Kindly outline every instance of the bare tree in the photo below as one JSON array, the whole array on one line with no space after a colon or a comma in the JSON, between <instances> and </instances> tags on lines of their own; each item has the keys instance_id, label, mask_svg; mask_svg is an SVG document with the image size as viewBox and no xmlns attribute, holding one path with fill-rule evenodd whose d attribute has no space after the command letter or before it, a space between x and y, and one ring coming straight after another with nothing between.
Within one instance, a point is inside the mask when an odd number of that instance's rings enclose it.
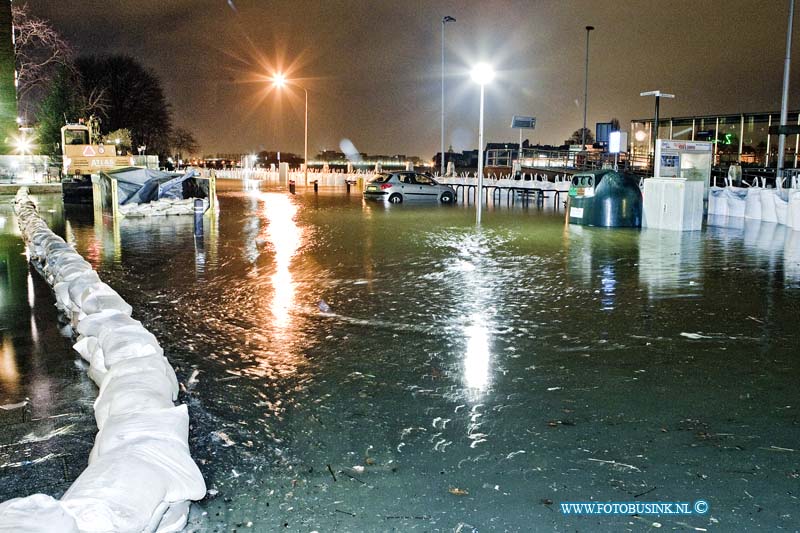
<instances>
[{"instance_id":1,"label":"bare tree","mask_svg":"<svg viewBox=\"0 0 800 533\"><path fill-rule=\"evenodd\" d=\"M584 128L580 128L571 135L569 141L573 144L581 144L582 141ZM592 145L594 142L594 136L592 132L589 128L585 128L585 140L587 145Z\"/></svg>"},{"instance_id":2,"label":"bare tree","mask_svg":"<svg viewBox=\"0 0 800 533\"><path fill-rule=\"evenodd\" d=\"M182 159L184 154L189 155L198 151L199 147L197 142L192 133L184 128L178 127L173 130L170 144L177 155L178 159Z\"/></svg>"},{"instance_id":3,"label":"bare tree","mask_svg":"<svg viewBox=\"0 0 800 533\"><path fill-rule=\"evenodd\" d=\"M36 101L61 66L71 68L73 53L72 49L65 39L58 33L48 21L34 16L30 12L26 4L12 4L12 15L14 28L16 64L18 80L18 95L20 100L29 106L31 100Z\"/></svg>"}]
</instances>

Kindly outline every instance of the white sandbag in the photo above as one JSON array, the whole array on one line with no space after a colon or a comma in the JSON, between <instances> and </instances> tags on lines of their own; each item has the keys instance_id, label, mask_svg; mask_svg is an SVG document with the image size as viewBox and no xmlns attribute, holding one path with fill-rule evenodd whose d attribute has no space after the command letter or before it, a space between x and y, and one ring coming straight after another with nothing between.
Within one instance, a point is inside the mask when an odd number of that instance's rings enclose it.
<instances>
[{"instance_id":1,"label":"white sandbag","mask_svg":"<svg viewBox=\"0 0 800 533\"><path fill-rule=\"evenodd\" d=\"M746 197L745 214L745 218L757 220L761 220L761 214L762 214L760 193L762 189L754 187L749 189Z\"/></svg>"},{"instance_id":2,"label":"white sandbag","mask_svg":"<svg viewBox=\"0 0 800 533\"><path fill-rule=\"evenodd\" d=\"M154 513L164 499L170 479L163 468L132 453L128 454L122 453L98 458L91 462L62 497L62 504L74 518L81 532L101 533L120 532L139 532L145 529Z\"/></svg>"},{"instance_id":3,"label":"white sandbag","mask_svg":"<svg viewBox=\"0 0 800 533\"><path fill-rule=\"evenodd\" d=\"M60 282L69 281L80 275L93 270L92 265L85 261L73 261L61 266L54 274L55 281L56 283Z\"/></svg>"},{"instance_id":4,"label":"white sandbag","mask_svg":"<svg viewBox=\"0 0 800 533\"><path fill-rule=\"evenodd\" d=\"M16 498L0 503L0 533L78 533L78 528L73 517L66 512L60 501L43 494L36 494L23 498Z\"/></svg>"},{"instance_id":5,"label":"white sandbag","mask_svg":"<svg viewBox=\"0 0 800 533\"><path fill-rule=\"evenodd\" d=\"M774 199L775 193L775 189L760 189L761 211L761 221L777 223L777 217L775 209L775 203Z\"/></svg>"},{"instance_id":6,"label":"white sandbag","mask_svg":"<svg viewBox=\"0 0 800 533\"><path fill-rule=\"evenodd\" d=\"M151 355L149 356L133 358L118 362L112 368L107 376L109 380L128 375L136 375L151 372L155 372L163 376L170 385L166 390L171 401L177 400L179 388L178 382L173 368L164 356ZM103 383L100 387L100 394L103 394L104 388L107 384Z\"/></svg>"},{"instance_id":7,"label":"white sandbag","mask_svg":"<svg viewBox=\"0 0 800 533\"><path fill-rule=\"evenodd\" d=\"M109 309L91 315L80 321L77 327L78 333L84 336L100 337L104 332L127 326L141 326L140 322L134 319L117 309Z\"/></svg>"},{"instance_id":8,"label":"white sandbag","mask_svg":"<svg viewBox=\"0 0 800 533\"><path fill-rule=\"evenodd\" d=\"M165 374L156 370L151 370L144 372L111 377L108 372L102 383L100 393L94 403L95 418L98 426L102 431L109 418L130 415L143 410L153 410L164 409L173 407L172 392L172 384Z\"/></svg>"},{"instance_id":9,"label":"white sandbag","mask_svg":"<svg viewBox=\"0 0 800 533\"><path fill-rule=\"evenodd\" d=\"M163 351L154 335L140 325L138 326L127 326L115 329L112 335L107 335L99 341L104 354L106 367L110 369L118 362L128 359L153 355L163 356Z\"/></svg>"},{"instance_id":10,"label":"white sandbag","mask_svg":"<svg viewBox=\"0 0 800 533\"><path fill-rule=\"evenodd\" d=\"M790 190L789 194L787 220L787 226L796 231L800 230L800 190Z\"/></svg>"},{"instance_id":11,"label":"white sandbag","mask_svg":"<svg viewBox=\"0 0 800 533\"><path fill-rule=\"evenodd\" d=\"M81 338L72 346L81 356L85 360L91 364L88 373L90 379L100 388L108 371L106 366L103 352L96 337L86 336L81 336Z\"/></svg>"},{"instance_id":12,"label":"white sandbag","mask_svg":"<svg viewBox=\"0 0 800 533\"><path fill-rule=\"evenodd\" d=\"M144 410L124 416L118 416L110 417L95 438L95 444L88 459L90 464L100 457L111 454L119 449L129 450L131 445L142 440L149 442L160 442L161 446L168 447L173 446L188 449L188 407L183 404L162 409Z\"/></svg>"},{"instance_id":13,"label":"white sandbag","mask_svg":"<svg viewBox=\"0 0 800 533\"><path fill-rule=\"evenodd\" d=\"M63 311L67 311L71 310L71 301L69 297L69 291L68 293L69 286L69 282L61 282L55 284L53 288L55 294L56 302L56 306L59 310Z\"/></svg>"},{"instance_id":14,"label":"white sandbag","mask_svg":"<svg viewBox=\"0 0 800 533\"><path fill-rule=\"evenodd\" d=\"M102 461L108 457L138 457L153 465L157 465L163 469L166 489L163 500L169 502L203 499L206 491L205 483L199 469L189 454L188 439L189 416L186 404L173 407L143 411L120 416L109 417L97 435L89 459L90 468L97 462Z\"/></svg>"},{"instance_id":15,"label":"white sandbag","mask_svg":"<svg viewBox=\"0 0 800 533\"><path fill-rule=\"evenodd\" d=\"M742 218L745 216L747 189L738 187L727 187L723 195L726 202L727 210L727 216L732 217Z\"/></svg>"},{"instance_id":16,"label":"white sandbag","mask_svg":"<svg viewBox=\"0 0 800 533\"><path fill-rule=\"evenodd\" d=\"M93 337L82 337L72 346L81 356L86 362L91 362L92 356L93 353L98 346L97 338Z\"/></svg>"},{"instance_id":17,"label":"white sandbag","mask_svg":"<svg viewBox=\"0 0 800 533\"><path fill-rule=\"evenodd\" d=\"M190 507L190 501L183 501L170 504L167 510L160 518L157 525L153 529L158 533L174 533L182 531L187 524Z\"/></svg>"},{"instance_id":18,"label":"white sandbag","mask_svg":"<svg viewBox=\"0 0 800 533\"><path fill-rule=\"evenodd\" d=\"M785 199L777 190L773 198L774 200L775 211L777 222L778 223L783 225L787 225L788 207L788 195Z\"/></svg>"},{"instance_id":19,"label":"white sandbag","mask_svg":"<svg viewBox=\"0 0 800 533\"><path fill-rule=\"evenodd\" d=\"M79 311L82 300L83 300L85 291L90 287L97 285L101 283L99 277L96 272L92 270L83 273L76 276L69 281L68 289L69 303L65 308L74 311Z\"/></svg>"},{"instance_id":20,"label":"white sandbag","mask_svg":"<svg viewBox=\"0 0 800 533\"><path fill-rule=\"evenodd\" d=\"M88 291L89 294L84 296L80 304L82 314L88 315L111 309L119 310L128 315L132 314L132 308L119 294L106 284L101 283L102 287L94 286Z\"/></svg>"},{"instance_id":21,"label":"white sandbag","mask_svg":"<svg viewBox=\"0 0 800 533\"><path fill-rule=\"evenodd\" d=\"M108 372L105 362L104 354L99 345L92 351L90 364L90 368L87 374L98 387L102 385Z\"/></svg>"},{"instance_id":22,"label":"white sandbag","mask_svg":"<svg viewBox=\"0 0 800 533\"><path fill-rule=\"evenodd\" d=\"M708 196L708 215L712 216L716 215L721 216L727 216L727 203L723 195L725 189L715 186L709 187Z\"/></svg>"}]
</instances>

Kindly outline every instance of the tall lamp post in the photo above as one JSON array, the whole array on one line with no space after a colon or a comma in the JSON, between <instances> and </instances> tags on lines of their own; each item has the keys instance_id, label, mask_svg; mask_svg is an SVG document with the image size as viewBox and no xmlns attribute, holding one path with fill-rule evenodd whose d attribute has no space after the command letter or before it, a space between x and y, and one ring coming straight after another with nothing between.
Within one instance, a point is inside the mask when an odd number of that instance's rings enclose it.
<instances>
[{"instance_id":1,"label":"tall lamp post","mask_svg":"<svg viewBox=\"0 0 800 533\"><path fill-rule=\"evenodd\" d=\"M490 83L494 77L494 72L491 66L484 63L480 63L474 67L471 73L472 79L480 85L479 133L478 146L478 175L476 195L476 223L480 225L481 221L483 188L483 167L484 163L483 158L484 148L484 90L485 84Z\"/></svg>"},{"instance_id":2,"label":"tall lamp post","mask_svg":"<svg viewBox=\"0 0 800 533\"><path fill-rule=\"evenodd\" d=\"M653 128L651 130L651 141L653 152L653 157L655 157L656 140L658 135L658 128L660 104L660 98L675 98L675 95L661 92L660 90L650 91L640 93L640 96L655 96L655 107Z\"/></svg>"},{"instance_id":3,"label":"tall lamp post","mask_svg":"<svg viewBox=\"0 0 800 533\"><path fill-rule=\"evenodd\" d=\"M782 92L782 101L780 119L780 126L785 127L787 122L789 83L792 40L792 33L794 9L795 0L790 0L789 5L788 24L786 38L786 46ZM780 133L778 140L778 154L776 178L776 188L782 188L782 183L781 179L784 177L784 161L785 141L786 137L785 133Z\"/></svg>"},{"instance_id":4,"label":"tall lamp post","mask_svg":"<svg viewBox=\"0 0 800 533\"><path fill-rule=\"evenodd\" d=\"M304 132L304 180L305 186L308 186L308 92L306 88L292 81L286 79L285 75L278 73L272 79L274 85L279 89L284 87L289 84L294 85L304 91L305 97L305 109Z\"/></svg>"},{"instance_id":5,"label":"tall lamp post","mask_svg":"<svg viewBox=\"0 0 800 533\"><path fill-rule=\"evenodd\" d=\"M581 138L582 142L582 151L586 151L586 149L587 114L588 100L588 77L589 55L589 37L590 31L596 29L592 26L586 26L586 45L585 68L585 82L584 103L583 126Z\"/></svg>"},{"instance_id":6,"label":"tall lamp post","mask_svg":"<svg viewBox=\"0 0 800 533\"><path fill-rule=\"evenodd\" d=\"M446 16L442 18L442 41L441 46L442 58L441 73L442 77L441 84L441 144L440 160L441 176L445 176L445 154L444 150L445 142L445 26L447 22L456 22L455 18L451 16Z\"/></svg>"}]
</instances>

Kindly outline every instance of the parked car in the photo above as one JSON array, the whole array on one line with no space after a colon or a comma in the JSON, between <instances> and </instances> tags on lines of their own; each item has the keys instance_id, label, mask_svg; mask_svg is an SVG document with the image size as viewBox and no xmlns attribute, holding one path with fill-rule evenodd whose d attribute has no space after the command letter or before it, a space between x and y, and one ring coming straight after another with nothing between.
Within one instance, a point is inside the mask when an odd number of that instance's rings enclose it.
<instances>
[{"instance_id":1,"label":"parked car","mask_svg":"<svg viewBox=\"0 0 800 533\"><path fill-rule=\"evenodd\" d=\"M386 200L390 203L399 204L406 200L432 200L447 204L456 203L456 191L448 185L440 184L434 180L431 176L411 171L403 171L401 172L386 172L378 175L368 183L363 194L366 199Z\"/></svg>"}]
</instances>

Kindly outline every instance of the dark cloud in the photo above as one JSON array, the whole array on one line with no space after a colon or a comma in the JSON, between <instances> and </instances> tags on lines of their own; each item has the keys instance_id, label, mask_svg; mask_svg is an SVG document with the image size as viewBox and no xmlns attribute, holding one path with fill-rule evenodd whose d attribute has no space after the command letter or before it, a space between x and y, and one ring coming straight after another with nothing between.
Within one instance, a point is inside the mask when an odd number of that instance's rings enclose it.
<instances>
[{"instance_id":1,"label":"dark cloud","mask_svg":"<svg viewBox=\"0 0 800 533\"><path fill-rule=\"evenodd\" d=\"M501 75L487 91L487 140L514 140L517 135L507 127L514 112L538 117L538 129L531 137L534 142L561 142L582 124L584 27L591 23L589 125L617 116L622 122L651 115L652 101L637 96L643 90L660 89L677 94L677 99L664 104L663 115L682 115L779 109L788 3L783 1L625 0L599 1L343 1L329 0L251 1L203 0L71 2L35 1L29 5L37 15L50 19L82 53L124 52L136 56L161 77L178 124L193 130L206 152L254 150L262 146L297 152L302 150L302 90L290 98L265 91L266 83L257 79L270 68L292 66L311 92L310 150L333 149L346 137L361 151L432 156L439 144L441 16L451 14L459 20L447 26L448 84L448 143L461 150L477 143L477 90L467 76L469 65L479 59L492 60ZM792 85L797 95L800 71L795 64Z\"/></svg>"}]
</instances>

